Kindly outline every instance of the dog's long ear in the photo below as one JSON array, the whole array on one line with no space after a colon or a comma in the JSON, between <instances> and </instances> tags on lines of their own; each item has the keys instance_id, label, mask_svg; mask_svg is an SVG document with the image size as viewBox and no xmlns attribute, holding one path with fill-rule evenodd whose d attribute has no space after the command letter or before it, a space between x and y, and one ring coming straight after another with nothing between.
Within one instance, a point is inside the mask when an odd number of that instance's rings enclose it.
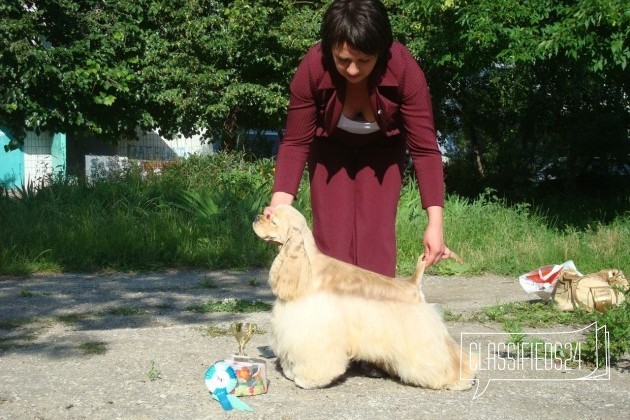
<instances>
[{"instance_id":1,"label":"dog's long ear","mask_svg":"<svg viewBox=\"0 0 630 420\"><path fill-rule=\"evenodd\" d=\"M270 272L270 285L274 294L279 298L283 300L293 300L300 297L306 292L311 274L310 262L305 251L303 236L303 230L299 227L291 227L290 231L290 235L286 243L281 246L280 252L273 263Z\"/></svg>"}]
</instances>

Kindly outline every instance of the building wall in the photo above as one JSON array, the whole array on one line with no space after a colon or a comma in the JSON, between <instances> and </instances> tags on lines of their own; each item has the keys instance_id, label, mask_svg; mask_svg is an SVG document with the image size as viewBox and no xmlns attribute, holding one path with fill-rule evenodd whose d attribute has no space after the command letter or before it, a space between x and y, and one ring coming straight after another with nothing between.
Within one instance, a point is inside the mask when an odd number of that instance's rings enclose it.
<instances>
[{"instance_id":1,"label":"building wall","mask_svg":"<svg viewBox=\"0 0 630 420\"><path fill-rule=\"evenodd\" d=\"M24 176L23 180L25 185L41 185L47 183L52 175L57 174L65 174L66 165L65 144L65 135L57 133L53 135L47 132L43 132L38 135L34 132L28 132L22 148L24 155Z\"/></svg>"},{"instance_id":2,"label":"building wall","mask_svg":"<svg viewBox=\"0 0 630 420\"><path fill-rule=\"evenodd\" d=\"M34 132L28 132L23 145L18 149L8 152L0 150L3 155L0 158L0 183L5 187L11 189L31 185L42 185L50 180L50 176L56 173L65 173L66 160L65 151L65 134L52 135L47 132L43 132L38 135ZM11 137L7 130L0 130L0 143L7 144Z\"/></svg>"},{"instance_id":3,"label":"building wall","mask_svg":"<svg viewBox=\"0 0 630 420\"><path fill-rule=\"evenodd\" d=\"M0 128L0 187L10 189L22 186L24 174L24 155L21 148L5 153L4 146L9 144L12 137L7 130Z\"/></svg>"},{"instance_id":4,"label":"building wall","mask_svg":"<svg viewBox=\"0 0 630 420\"><path fill-rule=\"evenodd\" d=\"M159 172L163 166L169 162L179 158L186 158L192 155L205 155L214 153L214 146L202 140L201 136L186 137L182 136L172 140L161 137L156 131L145 132L137 130L137 140L121 140L110 154L85 153L85 174L87 179L91 181L112 171L123 170L128 164L140 164L144 171Z\"/></svg>"},{"instance_id":5,"label":"building wall","mask_svg":"<svg viewBox=\"0 0 630 420\"><path fill-rule=\"evenodd\" d=\"M51 162L52 170L56 173L66 173L67 167L67 147L66 134L57 133L53 135L51 145Z\"/></svg>"},{"instance_id":6,"label":"building wall","mask_svg":"<svg viewBox=\"0 0 630 420\"><path fill-rule=\"evenodd\" d=\"M181 136L173 140L169 140L162 137L155 131L145 132L137 130L138 140L122 140L117 147L117 154L120 156L125 156L133 160L162 161L166 161L173 160L177 158L185 158L193 154L202 155L210 154L214 152L213 145L201 140L201 136L185 137Z\"/></svg>"},{"instance_id":7,"label":"building wall","mask_svg":"<svg viewBox=\"0 0 630 420\"><path fill-rule=\"evenodd\" d=\"M201 155L214 153L214 146L202 140L200 136L194 136L189 138L181 137L171 140L163 138L156 132L143 132L138 130L138 140L121 140L116 147L104 147L91 139L77 139L82 146L81 160L85 162L85 176L91 180L95 175L104 174L112 170L119 170L131 163L138 163L147 171L159 171L163 165L178 158L186 158L194 154ZM24 185L39 185L48 181L53 174L67 174L68 152L66 135L57 133L53 135L47 132L38 133L28 132L21 149L6 153L1 148L11 140L10 134L0 130L0 165L0 183L8 188L15 188ZM107 149L106 154L101 153Z\"/></svg>"},{"instance_id":8,"label":"building wall","mask_svg":"<svg viewBox=\"0 0 630 420\"><path fill-rule=\"evenodd\" d=\"M24 181L25 185L42 183L52 171L52 162L50 153L51 149L51 136L47 133L42 133L39 135L33 132L29 132L24 141L23 151L24 153Z\"/></svg>"}]
</instances>

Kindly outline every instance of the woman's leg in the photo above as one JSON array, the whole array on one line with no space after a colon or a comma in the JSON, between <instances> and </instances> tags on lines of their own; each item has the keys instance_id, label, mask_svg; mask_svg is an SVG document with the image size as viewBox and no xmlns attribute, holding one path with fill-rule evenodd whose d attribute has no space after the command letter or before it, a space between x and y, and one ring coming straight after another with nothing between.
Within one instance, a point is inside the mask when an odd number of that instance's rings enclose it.
<instances>
[{"instance_id":1,"label":"woman's leg","mask_svg":"<svg viewBox=\"0 0 630 420\"><path fill-rule=\"evenodd\" d=\"M318 248L325 254L363 268L393 277L395 273L396 263L396 238L395 231L397 206L400 194L402 179L402 160L404 156L404 149L397 147L378 148L370 147L358 151L325 145L319 145L309 163L309 171L311 179L311 199L313 211L313 232Z\"/></svg>"},{"instance_id":2,"label":"woman's leg","mask_svg":"<svg viewBox=\"0 0 630 420\"><path fill-rule=\"evenodd\" d=\"M324 254L349 263L356 265L355 238L355 185L352 170L352 160L345 150L335 147L318 147L315 151L314 158L309 161L311 201L313 216L313 233L318 249Z\"/></svg>"},{"instance_id":3,"label":"woman's leg","mask_svg":"<svg viewBox=\"0 0 630 420\"><path fill-rule=\"evenodd\" d=\"M397 206L399 201L402 181L401 167L397 164L393 164L376 170L373 166L367 165L358 170L355 179L356 192L355 197L356 214L355 218L356 232L356 265L394 278L396 269L396 222Z\"/></svg>"}]
</instances>

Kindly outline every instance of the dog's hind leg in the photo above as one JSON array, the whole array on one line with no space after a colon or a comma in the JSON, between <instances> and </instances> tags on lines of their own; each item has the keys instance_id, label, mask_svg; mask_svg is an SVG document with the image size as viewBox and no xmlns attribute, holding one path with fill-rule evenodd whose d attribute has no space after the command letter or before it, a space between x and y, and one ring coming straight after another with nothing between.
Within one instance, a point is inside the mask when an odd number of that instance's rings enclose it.
<instances>
[{"instance_id":1,"label":"dog's hind leg","mask_svg":"<svg viewBox=\"0 0 630 420\"><path fill-rule=\"evenodd\" d=\"M416 369L401 370L401 378L404 382L433 389L464 390L468 390L473 386L475 377L476 361L475 356L462 351L460 347L451 337L446 338L446 348L441 348L443 358L438 361L434 360L430 366L416 366Z\"/></svg>"},{"instance_id":2,"label":"dog's hind leg","mask_svg":"<svg viewBox=\"0 0 630 420\"><path fill-rule=\"evenodd\" d=\"M452 360L451 366L455 366L451 370L450 379L449 383L445 385L444 389L457 390L468 390L473 386L475 379L475 374L478 368L478 359L476 355L465 352L455 342L451 341L448 344Z\"/></svg>"}]
</instances>

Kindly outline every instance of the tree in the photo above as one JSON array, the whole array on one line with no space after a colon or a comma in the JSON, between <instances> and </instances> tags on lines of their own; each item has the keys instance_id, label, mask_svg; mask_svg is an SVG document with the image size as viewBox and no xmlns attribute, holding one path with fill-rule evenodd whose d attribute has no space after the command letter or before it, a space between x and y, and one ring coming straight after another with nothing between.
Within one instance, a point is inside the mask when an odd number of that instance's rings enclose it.
<instances>
[{"instance_id":1,"label":"tree","mask_svg":"<svg viewBox=\"0 0 630 420\"><path fill-rule=\"evenodd\" d=\"M316 15L323 3L298 3L287 0L261 1L167 0L113 1L91 0L83 1L61 0L35 1L9 0L0 6L0 124L9 128L18 139L23 138L27 130L40 130L89 133L114 142L122 136L134 137L136 127L159 129L166 136L201 134L210 140L221 139L226 147L235 147L237 131L248 128L280 129L287 102L288 82L305 47L317 37Z\"/></svg>"},{"instance_id":2,"label":"tree","mask_svg":"<svg viewBox=\"0 0 630 420\"><path fill-rule=\"evenodd\" d=\"M0 115L0 124L9 128L18 139L23 138L26 130L61 132L88 131L94 134L109 137L132 133L137 125L151 125L152 121L142 106L140 70L140 54L143 49L142 33L139 26L142 19L143 1L127 1L105 2L96 0L76 1L37 1L7 0L0 5Z\"/></svg>"},{"instance_id":3,"label":"tree","mask_svg":"<svg viewBox=\"0 0 630 420\"><path fill-rule=\"evenodd\" d=\"M147 106L166 135L202 133L210 139L221 139L224 147L236 148L239 131L249 128L281 130L288 99L287 91L288 85L300 57L315 38L318 4L300 4L288 0L256 1L235 0L222 2L181 0L156 2L148 15L151 26L147 31L148 37L143 72L143 80L147 97Z\"/></svg>"},{"instance_id":4,"label":"tree","mask_svg":"<svg viewBox=\"0 0 630 420\"><path fill-rule=\"evenodd\" d=\"M160 129L165 136L200 134L229 148L239 148L239 133L250 128L281 130L285 116L289 83L301 56L317 39L321 15L330 0L297 1L293 0L5 0L0 7L0 123L20 138L26 130L89 132L115 142L121 136L133 136L136 127ZM439 140L457 152L451 159L449 186L475 193L489 186L500 189L525 189L550 162L559 162L568 188L575 188L579 173L596 159L628 159L628 73L630 17L622 0L528 0L383 0L390 12L395 37L405 43L424 68L433 98Z\"/></svg>"},{"instance_id":5,"label":"tree","mask_svg":"<svg viewBox=\"0 0 630 420\"><path fill-rule=\"evenodd\" d=\"M514 0L484 1L431 0L421 1L390 2L395 14L397 36L404 40L423 64L431 89L436 110L436 125L445 141L454 142L458 152L447 171L450 175L449 184L459 190L478 192L489 186L505 191L515 192L528 188L541 169L551 162L560 162L564 189L575 189L581 173L596 159L628 159L629 147L627 140L628 111L627 59L630 55L628 45L618 41L628 39L630 17L624 2L588 0L569 2L541 0L522 2Z\"/></svg>"}]
</instances>

